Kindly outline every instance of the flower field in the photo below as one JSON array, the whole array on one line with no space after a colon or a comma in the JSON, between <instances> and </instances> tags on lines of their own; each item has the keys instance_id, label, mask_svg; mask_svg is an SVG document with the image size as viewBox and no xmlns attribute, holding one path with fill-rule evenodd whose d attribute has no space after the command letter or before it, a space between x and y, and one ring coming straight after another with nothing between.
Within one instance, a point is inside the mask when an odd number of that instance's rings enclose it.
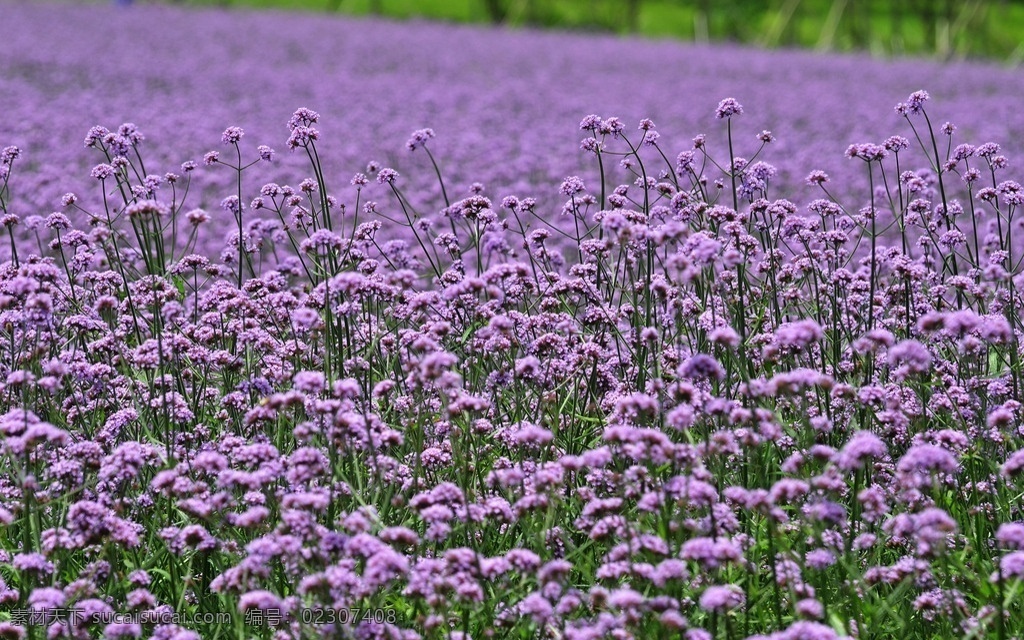
<instances>
[{"instance_id":1,"label":"flower field","mask_svg":"<svg viewBox=\"0 0 1024 640\"><path fill-rule=\"evenodd\" d=\"M1021 74L981 64L942 65L423 24L171 9L0 4L6 38L0 41L0 258L0 638L305 639L839 639L1021 638L1024 630L1023 242ZM53 46L39 46L43 23Z\"/></svg>"}]
</instances>

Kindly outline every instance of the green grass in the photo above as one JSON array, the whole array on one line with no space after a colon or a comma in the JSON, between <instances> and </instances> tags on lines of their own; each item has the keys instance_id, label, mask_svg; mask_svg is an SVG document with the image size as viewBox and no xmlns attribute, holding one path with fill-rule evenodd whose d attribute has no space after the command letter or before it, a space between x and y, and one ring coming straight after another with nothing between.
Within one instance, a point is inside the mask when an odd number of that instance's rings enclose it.
<instances>
[{"instance_id":1,"label":"green grass","mask_svg":"<svg viewBox=\"0 0 1024 640\"><path fill-rule=\"evenodd\" d=\"M773 0L739 0L727 3L708 0L637 0L637 13L631 16L628 0L489 0L503 12L500 21L510 26L535 26L621 33L636 33L649 37L740 42L770 47L802 47L829 50L867 50L878 55L932 55L943 58L988 57L1016 64L1024 60L1024 2L1020 0ZM353 15L379 14L396 19L421 18L473 23L495 22L494 16L488 11L488 0L184 0L192 4L215 4L244 7L337 12Z\"/></svg>"}]
</instances>

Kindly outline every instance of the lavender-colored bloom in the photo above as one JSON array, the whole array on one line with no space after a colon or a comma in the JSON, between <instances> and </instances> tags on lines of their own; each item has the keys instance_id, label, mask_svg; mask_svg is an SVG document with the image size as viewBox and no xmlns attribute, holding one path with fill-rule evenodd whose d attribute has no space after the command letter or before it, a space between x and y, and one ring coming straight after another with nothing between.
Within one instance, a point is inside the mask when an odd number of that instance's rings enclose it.
<instances>
[{"instance_id":1,"label":"lavender-colored bloom","mask_svg":"<svg viewBox=\"0 0 1024 640\"><path fill-rule=\"evenodd\" d=\"M929 444L919 444L910 448L899 461L896 469L902 473L929 473L950 474L955 472L958 467L957 459L948 451L940 446Z\"/></svg>"},{"instance_id":2,"label":"lavender-colored bloom","mask_svg":"<svg viewBox=\"0 0 1024 640\"><path fill-rule=\"evenodd\" d=\"M870 143L849 145L846 151L847 158L857 158L867 162L880 161L886 157L888 152L884 146Z\"/></svg>"},{"instance_id":3,"label":"lavender-colored bloom","mask_svg":"<svg viewBox=\"0 0 1024 640\"><path fill-rule=\"evenodd\" d=\"M1024 449L1020 449L1012 454L1001 467L1001 471L1004 476L1008 478L1016 478L1024 472Z\"/></svg>"},{"instance_id":4,"label":"lavender-colored bloom","mask_svg":"<svg viewBox=\"0 0 1024 640\"><path fill-rule=\"evenodd\" d=\"M865 460L883 458L887 453L887 449L883 441L871 432L862 430L855 433L841 450L836 459L837 466L844 471L852 471L863 468Z\"/></svg>"},{"instance_id":5,"label":"lavender-colored bloom","mask_svg":"<svg viewBox=\"0 0 1024 640\"><path fill-rule=\"evenodd\" d=\"M532 593L522 600L518 605L518 609L522 614L531 618L536 624L540 625L544 624L552 617L554 610L550 602L539 593Z\"/></svg>"},{"instance_id":6,"label":"lavender-colored bloom","mask_svg":"<svg viewBox=\"0 0 1024 640\"><path fill-rule=\"evenodd\" d=\"M525 423L512 433L512 440L517 444L525 446L542 446L546 445L552 441L554 436L550 431L539 426L529 423Z\"/></svg>"},{"instance_id":7,"label":"lavender-colored bloom","mask_svg":"<svg viewBox=\"0 0 1024 640\"><path fill-rule=\"evenodd\" d=\"M734 98L726 98L720 102L715 112L716 118L721 119L729 118L734 115L743 114L743 108Z\"/></svg>"},{"instance_id":8,"label":"lavender-colored bloom","mask_svg":"<svg viewBox=\"0 0 1024 640\"><path fill-rule=\"evenodd\" d=\"M557 581L562 579L567 576L572 569L573 564L565 560L552 560L541 567L537 575L539 581L546 582Z\"/></svg>"},{"instance_id":9,"label":"lavender-colored bloom","mask_svg":"<svg viewBox=\"0 0 1024 640\"><path fill-rule=\"evenodd\" d=\"M109 164L99 164L94 167L90 173L91 177L101 181L104 181L112 177L116 174L116 170Z\"/></svg>"},{"instance_id":10,"label":"lavender-colored bloom","mask_svg":"<svg viewBox=\"0 0 1024 640\"><path fill-rule=\"evenodd\" d=\"M410 138L406 143L406 147L411 151L421 147L425 146L427 142L435 137L435 133L433 129L427 128L414 131Z\"/></svg>"},{"instance_id":11,"label":"lavender-colored bloom","mask_svg":"<svg viewBox=\"0 0 1024 640\"><path fill-rule=\"evenodd\" d=\"M682 366L679 373L685 378L694 379L709 379L722 380L725 376L725 371L721 364L712 356L705 354L698 354L689 358Z\"/></svg>"},{"instance_id":12,"label":"lavender-colored bloom","mask_svg":"<svg viewBox=\"0 0 1024 640\"><path fill-rule=\"evenodd\" d=\"M1004 547L1020 551L1024 551L1024 523L1013 522L1001 524L996 534L996 540Z\"/></svg>"},{"instance_id":13,"label":"lavender-colored bloom","mask_svg":"<svg viewBox=\"0 0 1024 640\"><path fill-rule=\"evenodd\" d=\"M775 333L775 340L784 347L801 350L806 349L823 338L824 334L820 326L814 320L803 320L781 324Z\"/></svg>"},{"instance_id":14,"label":"lavender-colored bloom","mask_svg":"<svg viewBox=\"0 0 1024 640\"><path fill-rule=\"evenodd\" d=\"M806 554L805 559L807 566L813 569L822 570L834 564L836 560L835 554L826 549L815 549Z\"/></svg>"},{"instance_id":15,"label":"lavender-colored bloom","mask_svg":"<svg viewBox=\"0 0 1024 640\"><path fill-rule=\"evenodd\" d=\"M744 603L746 598L742 590L735 585L729 585L725 586L712 586L707 588L702 594L699 601L700 606L707 611L718 613L723 613L741 607Z\"/></svg>"},{"instance_id":16,"label":"lavender-colored bloom","mask_svg":"<svg viewBox=\"0 0 1024 640\"><path fill-rule=\"evenodd\" d=\"M683 559L696 561L708 568L716 568L722 564L738 561L742 557L742 553L738 546L731 540L720 538L716 540L704 537L692 539L684 543L680 555Z\"/></svg>"},{"instance_id":17,"label":"lavender-colored bloom","mask_svg":"<svg viewBox=\"0 0 1024 640\"><path fill-rule=\"evenodd\" d=\"M930 99L929 93L923 90L919 90L912 93L908 98L906 102L907 107L912 114L919 114L923 109L924 103Z\"/></svg>"},{"instance_id":18,"label":"lavender-colored bloom","mask_svg":"<svg viewBox=\"0 0 1024 640\"><path fill-rule=\"evenodd\" d=\"M39 553L17 554L13 559L12 566L18 571L38 574L40 576L47 576L53 573L54 569L54 565L46 559L46 557Z\"/></svg>"},{"instance_id":19,"label":"lavender-colored bloom","mask_svg":"<svg viewBox=\"0 0 1024 640\"><path fill-rule=\"evenodd\" d=\"M571 197L577 196L583 192L585 188L581 179L576 176L570 176L564 180L559 190L563 195Z\"/></svg>"},{"instance_id":20,"label":"lavender-colored bloom","mask_svg":"<svg viewBox=\"0 0 1024 640\"><path fill-rule=\"evenodd\" d=\"M735 348L740 344L741 337L733 328L726 326L722 326L712 330L708 337L711 342L718 344L726 345L731 348Z\"/></svg>"},{"instance_id":21,"label":"lavender-colored bloom","mask_svg":"<svg viewBox=\"0 0 1024 640\"><path fill-rule=\"evenodd\" d=\"M806 183L811 186L819 186L829 182L830 178L826 172L820 170L816 170L810 172L805 179Z\"/></svg>"},{"instance_id":22,"label":"lavender-colored bloom","mask_svg":"<svg viewBox=\"0 0 1024 640\"><path fill-rule=\"evenodd\" d=\"M264 611L273 610L283 610L282 600L277 596L269 591L261 590L247 592L241 596L238 603L238 611L243 612L255 609Z\"/></svg>"},{"instance_id":23,"label":"lavender-colored bloom","mask_svg":"<svg viewBox=\"0 0 1024 640\"><path fill-rule=\"evenodd\" d=\"M840 636L830 627L820 623L807 621L800 621L791 625L781 632L776 633L771 636L773 640L843 640L844 636Z\"/></svg>"},{"instance_id":24,"label":"lavender-colored bloom","mask_svg":"<svg viewBox=\"0 0 1024 640\"><path fill-rule=\"evenodd\" d=\"M824 608L820 601L813 598L805 598L798 601L795 605L795 612L801 617L807 619L821 619L824 614Z\"/></svg>"},{"instance_id":25,"label":"lavender-colored bloom","mask_svg":"<svg viewBox=\"0 0 1024 640\"><path fill-rule=\"evenodd\" d=\"M29 596L28 601L29 606L34 610L40 610L44 611L63 607L66 601L66 595L59 589L48 587L41 587L33 590Z\"/></svg>"},{"instance_id":26,"label":"lavender-colored bloom","mask_svg":"<svg viewBox=\"0 0 1024 640\"><path fill-rule=\"evenodd\" d=\"M910 373L922 373L927 372L932 361L932 357L926 347L916 340L904 340L891 347L888 351L888 361L891 367L905 367Z\"/></svg>"},{"instance_id":27,"label":"lavender-colored bloom","mask_svg":"<svg viewBox=\"0 0 1024 640\"><path fill-rule=\"evenodd\" d=\"M303 107L294 111L286 124L291 131L300 126L309 126L318 122L320 117L319 113L308 108Z\"/></svg>"},{"instance_id":28,"label":"lavender-colored bloom","mask_svg":"<svg viewBox=\"0 0 1024 640\"><path fill-rule=\"evenodd\" d=\"M884 147L889 151L897 153L910 147L910 142L906 137L896 135L898 136L889 136L884 143Z\"/></svg>"},{"instance_id":29,"label":"lavender-colored bloom","mask_svg":"<svg viewBox=\"0 0 1024 640\"><path fill-rule=\"evenodd\" d=\"M305 393L314 394L324 391L326 387L326 381L325 377L321 372L311 371L303 371L295 374L293 380L294 388Z\"/></svg>"},{"instance_id":30,"label":"lavender-colored bloom","mask_svg":"<svg viewBox=\"0 0 1024 640\"><path fill-rule=\"evenodd\" d=\"M642 593L627 587L612 590L608 595L608 604L612 607L617 609L628 610L630 609L635 610L640 609L644 604L646 600Z\"/></svg>"},{"instance_id":31,"label":"lavender-colored bloom","mask_svg":"<svg viewBox=\"0 0 1024 640\"><path fill-rule=\"evenodd\" d=\"M1001 558L999 563L1001 574L1004 579L1020 579L1024 578L1024 551L1016 551Z\"/></svg>"},{"instance_id":32,"label":"lavender-colored bloom","mask_svg":"<svg viewBox=\"0 0 1024 640\"><path fill-rule=\"evenodd\" d=\"M406 557L390 548L382 548L367 559L363 575L363 579L370 588L377 588L389 582L406 576L409 571L409 563Z\"/></svg>"},{"instance_id":33,"label":"lavender-colored bloom","mask_svg":"<svg viewBox=\"0 0 1024 640\"><path fill-rule=\"evenodd\" d=\"M231 126L226 129L222 134L221 139L224 144L237 144L245 133L241 127Z\"/></svg>"}]
</instances>

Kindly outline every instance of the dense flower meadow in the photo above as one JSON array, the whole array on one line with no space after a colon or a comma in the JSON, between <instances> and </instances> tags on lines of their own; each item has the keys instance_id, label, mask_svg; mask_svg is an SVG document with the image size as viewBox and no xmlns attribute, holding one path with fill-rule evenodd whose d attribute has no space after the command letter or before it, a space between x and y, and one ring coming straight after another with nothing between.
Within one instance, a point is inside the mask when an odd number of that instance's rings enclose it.
<instances>
[{"instance_id":1,"label":"dense flower meadow","mask_svg":"<svg viewBox=\"0 0 1024 640\"><path fill-rule=\"evenodd\" d=\"M248 187L246 173L280 155L231 125L218 148L170 173L147 174L145 134L134 124L90 128L84 142L96 162L87 191L63 195L64 212L21 217L11 209L24 152L12 145L0 153L0 209L12 256L0 269L0 328L3 473L0 477L0 600L11 615L0 627L6 637L157 638L754 638L1020 637L1024 567L1024 432L1020 429L1021 185L1005 176L1009 162L995 142L961 143L954 124L932 121L928 94L920 90L895 107L906 134L849 146L846 155L872 187L856 206L830 197L831 177L815 168L805 178L821 196L802 205L772 196L771 131L743 132L744 108L729 97L714 112L728 155L713 151L702 134L671 155L653 122L587 115L579 124L579 151L593 164L588 178L567 177L559 187L560 211L542 211L529 196L492 199L483 185L450 194L438 169L439 203L427 213L412 205L398 171L374 163L331 192L317 145L333 125L305 107L294 112L281 146L308 163L302 182ZM193 174L215 171L233 176L236 191L211 212L186 205ZM202 235L234 228L219 256L194 253ZM432 129L420 129L406 143L436 168ZM729 153L742 133L759 141L750 159ZM634 177L621 185L607 179L613 165Z\"/></svg>"},{"instance_id":2,"label":"dense flower meadow","mask_svg":"<svg viewBox=\"0 0 1024 640\"><path fill-rule=\"evenodd\" d=\"M845 106L886 124L886 134L852 138L828 155L842 128L814 142L766 130L762 104L727 98L687 117L700 125L687 135L670 135L650 119L574 114L568 149L552 149L525 123L474 157L466 138L490 133L448 121L433 129L409 127L393 150L358 147L368 128L331 110L297 109L266 133L230 118L185 163L169 161L217 118L203 119L177 139L167 118L85 125L70 145L60 136L0 147L0 627L0 638L303 639L665 638L774 640L1020 638L1024 632L1024 368L1021 364L1024 188L1014 179L1013 148L976 132L1010 128L1019 116L1003 105L1003 119L916 90L895 106L873 98ZM43 87L63 66L23 62L56 54L33 48L0 81ZM186 70L169 67L167 87L187 85ZM338 158L367 154L347 175ZM144 8L169 23L189 14ZM111 57L106 73L138 61ZM253 91L276 104L293 96ZM450 100L442 86L423 99ZM576 169L544 185L567 162ZM456 85L453 101L473 99Z\"/></svg>"}]
</instances>

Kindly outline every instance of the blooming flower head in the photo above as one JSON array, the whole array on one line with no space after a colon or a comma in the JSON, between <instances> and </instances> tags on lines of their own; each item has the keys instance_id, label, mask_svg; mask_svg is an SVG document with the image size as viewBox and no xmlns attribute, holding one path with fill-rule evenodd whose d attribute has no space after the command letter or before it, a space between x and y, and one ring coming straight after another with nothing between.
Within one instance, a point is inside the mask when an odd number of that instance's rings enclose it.
<instances>
[{"instance_id":1,"label":"blooming flower head","mask_svg":"<svg viewBox=\"0 0 1024 640\"><path fill-rule=\"evenodd\" d=\"M836 462L838 467L845 471L852 471L862 468L866 460L882 458L887 454L887 447L882 440L869 431L862 430L856 432L838 454Z\"/></svg>"},{"instance_id":2,"label":"blooming flower head","mask_svg":"<svg viewBox=\"0 0 1024 640\"><path fill-rule=\"evenodd\" d=\"M15 159L19 157L22 151L16 146L11 145L3 148L0 152L0 164L7 165L11 165Z\"/></svg>"},{"instance_id":3,"label":"blooming flower head","mask_svg":"<svg viewBox=\"0 0 1024 640\"><path fill-rule=\"evenodd\" d=\"M1024 448L1013 453L1006 461L1001 468L1002 475L1008 478L1018 478L1024 471Z\"/></svg>"},{"instance_id":4,"label":"blooming flower head","mask_svg":"<svg viewBox=\"0 0 1024 640\"><path fill-rule=\"evenodd\" d=\"M720 119L731 118L731 116L741 114L743 113L743 107L733 98L726 98L720 102L715 112L716 118Z\"/></svg>"},{"instance_id":5,"label":"blooming flower head","mask_svg":"<svg viewBox=\"0 0 1024 640\"><path fill-rule=\"evenodd\" d=\"M287 124L289 129L293 130L299 127L303 126L307 127L319 121L320 114L307 108L298 108L290 118Z\"/></svg>"},{"instance_id":6,"label":"blooming flower head","mask_svg":"<svg viewBox=\"0 0 1024 640\"><path fill-rule=\"evenodd\" d=\"M134 218L147 220L150 219L159 219L170 215L170 208L166 205L160 202L153 200L141 200L130 205L126 208L125 213L130 219Z\"/></svg>"},{"instance_id":7,"label":"blooming flower head","mask_svg":"<svg viewBox=\"0 0 1024 640\"><path fill-rule=\"evenodd\" d=\"M679 372L684 378L695 379L711 379L722 380L725 376L725 371L721 364L712 356L705 354L696 354L687 360L681 367Z\"/></svg>"},{"instance_id":8,"label":"blooming flower head","mask_svg":"<svg viewBox=\"0 0 1024 640\"><path fill-rule=\"evenodd\" d=\"M240 141L244 134L242 127L232 126L226 129L222 134L221 139L224 144L236 144Z\"/></svg>"},{"instance_id":9,"label":"blooming flower head","mask_svg":"<svg viewBox=\"0 0 1024 640\"><path fill-rule=\"evenodd\" d=\"M929 93L923 90L919 90L912 93L907 99L906 104L911 114L919 114L923 109L924 103L930 99Z\"/></svg>"},{"instance_id":10,"label":"blooming flower head","mask_svg":"<svg viewBox=\"0 0 1024 640\"><path fill-rule=\"evenodd\" d=\"M928 371L932 358L927 348L919 342L911 339L899 342L888 350L888 361L891 366L904 368L911 373L924 373Z\"/></svg>"},{"instance_id":11,"label":"blooming flower head","mask_svg":"<svg viewBox=\"0 0 1024 640\"><path fill-rule=\"evenodd\" d=\"M805 180L808 185L815 186L819 186L827 183L830 179L826 172L820 170L816 170L809 173Z\"/></svg>"},{"instance_id":12,"label":"blooming flower head","mask_svg":"<svg viewBox=\"0 0 1024 640\"><path fill-rule=\"evenodd\" d=\"M699 601L701 608L711 612L722 613L738 608L743 605L746 599L743 591L735 585L728 585L726 586L712 586L707 588L702 594Z\"/></svg>"},{"instance_id":13,"label":"blooming flower head","mask_svg":"<svg viewBox=\"0 0 1024 640\"><path fill-rule=\"evenodd\" d=\"M784 323L776 330L775 339L780 346L803 351L824 338L824 333L820 326L813 320L809 319Z\"/></svg>"},{"instance_id":14,"label":"blooming flower head","mask_svg":"<svg viewBox=\"0 0 1024 640\"><path fill-rule=\"evenodd\" d=\"M850 158L858 158L868 162L883 160L887 155L886 147L880 145L868 143L850 145L847 149L846 156Z\"/></svg>"},{"instance_id":15,"label":"blooming flower head","mask_svg":"<svg viewBox=\"0 0 1024 640\"><path fill-rule=\"evenodd\" d=\"M414 131L409 139L406 143L406 147L411 151L421 147L425 146L427 142L435 137L435 133L433 129L427 128Z\"/></svg>"},{"instance_id":16,"label":"blooming flower head","mask_svg":"<svg viewBox=\"0 0 1024 640\"><path fill-rule=\"evenodd\" d=\"M959 466L955 457L947 450L941 446L930 444L919 444L910 448L900 460L897 466L897 470L902 473L931 473L950 474L955 472Z\"/></svg>"},{"instance_id":17,"label":"blooming flower head","mask_svg":"<svg viewBox=\"0 0 1024 640\"><path fill-rule=\"evenodd\" d=\"M398 172L390 168L383 168L378 172L376 179L379 184L394 184L395 181L399 176Z\"/></svg>"}]
</instances>

